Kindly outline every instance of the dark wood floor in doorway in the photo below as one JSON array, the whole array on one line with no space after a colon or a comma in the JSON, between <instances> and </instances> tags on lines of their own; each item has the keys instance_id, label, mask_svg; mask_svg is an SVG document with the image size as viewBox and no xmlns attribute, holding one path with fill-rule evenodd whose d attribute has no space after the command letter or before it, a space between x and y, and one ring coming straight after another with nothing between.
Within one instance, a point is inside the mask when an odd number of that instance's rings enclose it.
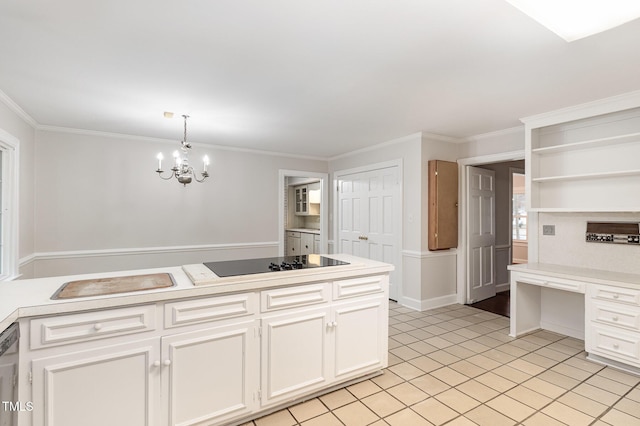
<instances>
[{"instance_id":1,"label":"dark wood floor in doorway","mask_svg":"<svg viewBox=\"0 0 640 426\"><path fill-rule=\"evenodd\" d=\"M510 317L510 291L504 291L496 294L496 296L486 299L470 305L469 306L490 312L507 317Z\"/></svg>"}]
</instances>

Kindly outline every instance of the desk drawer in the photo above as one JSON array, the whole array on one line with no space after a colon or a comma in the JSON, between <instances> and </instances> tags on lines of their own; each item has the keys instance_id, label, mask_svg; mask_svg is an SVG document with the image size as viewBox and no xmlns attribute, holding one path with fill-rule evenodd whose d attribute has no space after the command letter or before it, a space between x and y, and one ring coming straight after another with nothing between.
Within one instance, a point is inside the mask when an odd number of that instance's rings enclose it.
<instances>
[{"instance_id":1,"label":"desk drawer","mask_svg":"<svg viewBox=\"0 0 640 426\"><path fill-rule=\"evenodd\" d=\"M267 290L261 292L261 312L267 312L283 309L319 304L328 302L330 297L329 283L318 283L279 289Z\"/></svg>"},{"instance_id":2,"label":"desk drawer","mask_svg":"<svg viewBox=\"0 0 640 426\"><path fill-rule=\"evenodd\" d=\"M37 318L30 321L30 348L35 349L82 342L156 330L156 305L145 305L132 307L57 316Z\"/></svg>"},{"instance_id":3,"label":"desk drawer","mask_svg":"<svg viewBox=\"0 0 640 426\"><path fill-rule=\"evenodd\" d=\"M544 287L585 294L585 284L584 282L552 277L543 276L523 273L519 273L516 278L517 282Z\"/></svg>"},{"instance_id":4,"label":"desk drawer","mask_svg":"<svg viewBox=\"0 0 640 426\"><path fill-rule=\"evenodd\" d=\"M300 238L301 237L300 232L288 231L287 232L287 237L298 238Z\"/></svg>"},{"instance_id":5,"label":"desk drawer","mask_svg":"<svg viewBox=\"0 0 640 426\"><path fill-rule=\"evenodd\" d=\"M601 355L608 358L621 361L636 366L640 366L640 334L634 333L625 333L618 330L605 327L594 326L590 332L591 340L587 350L597 355Z\"/></svg>"},{"instance_id":6,"label":"desk drawer","mask_svg":"<svg viewBox=\"0 0 640 426\"><path fill-rule=\"evenodd\" d=\"M602 300L631 305L640 307L640 291L621 287L594 285L593 287L592 298Z\"/></svg>"},{"instance_id":7,"label":"desk drawer","mask_svg":"<svg viewBox=\"0 0 640 426\"><path fill-rule=\"evenodd\" d=\"M625 307L615 303L600 302L594 301L593 306L592 320L611 326L625 328L634 331L640 332L640 309L633 309L629 307Z\"/></svg>"}]
</instances>

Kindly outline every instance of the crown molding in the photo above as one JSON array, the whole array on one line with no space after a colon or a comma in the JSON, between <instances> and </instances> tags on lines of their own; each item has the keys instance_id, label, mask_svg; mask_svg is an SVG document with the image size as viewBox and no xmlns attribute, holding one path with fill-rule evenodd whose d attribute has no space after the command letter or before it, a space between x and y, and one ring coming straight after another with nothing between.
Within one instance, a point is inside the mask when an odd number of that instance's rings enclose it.
<instances>
[{"instance_id":1,"label":"crown molding","mask_svg":"<svg viewBox=\"0 0 640 426\"><path fill-rule=\"evenodd\" d=\"M510 135L522 132L524 135L524 125L513 127L491 132L484 133L482 134L474 135L467 137L462 140L464 142L472 142L495 138L497 137Z\"/></svg>"},{"instance_id":2,"label":"crown molding","mask_svg":"<svg viewBox=\"0 0 640 426\"><path fill-rule=\"evenodd\" d=\"M0 89L0 101L5 105L13 112L17 115L30 126L35 129L37 129L39 125L31 116L27 113L3 91Z\"/></svg>"},{"instance_id":3,"label":"crown molding","mask_svg":"<svg viewBox=\"0 0 640 426\"><path fill-rule=\"evenodd\" d=\"M421 142L422 138L423 132L418 132L412 134L380 143L356 150L334 156L327 159L328 161L332 161L343 158L379 149L385 147L416 140Z\"/></svg>"},{"instance_id":4,"label":"crown molding","mask_svg":"<svg viewBox=\"0 0 640 426\"><path fill-rule=\"evenodd\" d=\"M45 125L38 125L36 129L39 131L73 134L91 136L124 139L158 143L175 144L178 139L167 139L108 132ZM191 146L207 149L214 149L226 151L239 152L254 154L310 160L321 161L328 161L328 157L307 156L307 155L287 153L246 148L231 147L222 145L198 143L190 140Z\"/></svg>"},{"instance_id":5,"label":"crown molding","mask_svg":"<svg viewBox=\"0 0 640 426\"><path fill-rule=\"evenodd\" d=\"M522 118L521 120L528 128L535 128L552 125L565 122L572 121L594 116L640 107L640 90L639 90L618 95L600 99L547 112Z\"/></svg>"}]
</instances>

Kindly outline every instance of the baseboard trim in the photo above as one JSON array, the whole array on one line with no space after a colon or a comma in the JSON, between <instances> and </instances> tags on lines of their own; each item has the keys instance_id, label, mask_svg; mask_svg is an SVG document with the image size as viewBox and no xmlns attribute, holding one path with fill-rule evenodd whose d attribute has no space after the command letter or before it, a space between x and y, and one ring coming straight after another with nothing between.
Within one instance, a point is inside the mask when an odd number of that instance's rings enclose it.
<instances>
[{"instance_id":1,"label":"baseboard trim","mask_svg":"<svg viewBox=\"0 0 640 426\"><path fill-rule=\"evenodd\" d=\"M541 329L564 335L575 338L581 340L585 340L585 330L576 329L574 328L565 326L565 325L547 321L541 321L540 326Z\"/></svg>"},{"instance_id":2,"label":"baseboard trim","mask_svg":"<svg viewBox=\"0 0 640 426\"><path fill-rule=\"evenodd\" d=\"M435 298L422 300L418 300L413 298L407 297L403 297L397 302L404 306L417 311L423 311L453 304L457 303L456 294L451 295L443 296Z\"/></svg>"}]
</instances>

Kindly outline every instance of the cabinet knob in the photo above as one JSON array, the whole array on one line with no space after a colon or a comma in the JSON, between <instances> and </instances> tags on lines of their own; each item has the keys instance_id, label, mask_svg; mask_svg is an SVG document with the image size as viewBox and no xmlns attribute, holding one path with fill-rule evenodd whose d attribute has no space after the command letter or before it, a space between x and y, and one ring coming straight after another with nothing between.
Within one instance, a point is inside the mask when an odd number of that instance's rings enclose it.
<instances>
[{"instance_id":1,"label":"cabinet knob","mask_svg":"<svg viewBox=\"0 0 640 426\"><path fill-rule=\"evenodd\" d=\"M158 367L160 367L161 363L159 360L156 360L153 364L153 366L157 368Z\"/></svg>"},{"instance_id":2,"label":"cabinet knob","mask_svg":"<svg viewBox=\"0 0 640 426\"><path fill-rule=\"evenodd\" d=\"M98 331L102 329L103 327L104 326L100 323L96 323L94 326L94 330Z\"/></svg>"},{"instance_id":3,"label":"cabinet knob","mask_svg":"<svg viewBox=\"0 0 640 426\"><path fill-rule=\"evenodd\" d=\"M619 316L613 316L612 320L617 322L619 318L617 317Z\"/></svg>"},{"instance_id":4,"label":"cabinet knob","mask_svg":"<svg viewBox=\"0 0 640 426\"><path fill-rule=\"evenodd\" d=\"M170 359L166 359L166 361L165 359L163 363L164 365L165 366L169 366L171 365L171 361Z\"/></svg>"},{"instance_id":5,"label":"cabinet knob","mask_svg":"<svg viewBox=\"0 0 640 426\"><path fill-rule=\"evenodd\" d=\"M614 299L618 299L619 297L619 295L618 294L614 294L613 297Z\"/></svg>"},{"instance_id":6,"label":"cabinet knob","mask_svg":"<svg viewBox=\"0 0 640 426\"><path fill-rule=\"evenodd\" d=\"M618 348L619 350L619 344L615 343L613 344L613 348L617 350Z\"/></svg>"}]
</instances>

